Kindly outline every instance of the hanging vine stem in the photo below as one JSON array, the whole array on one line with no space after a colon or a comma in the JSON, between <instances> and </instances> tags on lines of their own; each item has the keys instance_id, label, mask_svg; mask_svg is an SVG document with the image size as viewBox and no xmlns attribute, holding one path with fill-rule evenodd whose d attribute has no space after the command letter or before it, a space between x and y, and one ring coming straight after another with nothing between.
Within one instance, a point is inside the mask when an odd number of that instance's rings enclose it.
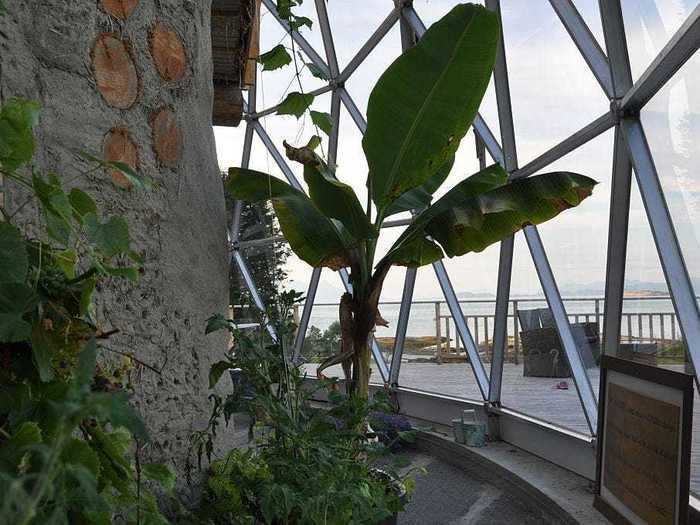
<instances>
[{"instance_id":1,"label":"hanging vine stem","mask_svg":"<svg viewBox=\"0 0 700 525\"><path fill-rule=\"evenodd\" d=\"M301 74L304 68L300 68L298 62L297 51L294 39L292 33L296 30L292 22L298 18L305 18L303 17L298 17L291 11L292 5L297 6L292 1L287 8L289 12L281 13L277 9L277 15L282 19L287 21L286 30L286 36L289 36L291 43L292 60L294 64L294 76L283 93L281 104L284 102L286 94L292 84L296 81L301 95L306 95L301 79ZM304 119L295 139L297 142L304 131L306 115L304 115ZM321 131L314 121L312 116L312 124L314 128L316 136L321 136ZM322 142L320 145L321 155L325 160L328 160ZM304 114L310 110L310 105L304 109ZM308 24L312 23L309 19ZM303 66L306 67L306 61Z\"/></svg>"},{"instance_id":2,"label":"hanging vine stem","mask_svg":"<svg viewBox=\"0 0 700 525\"><path fill-rule=\"evenodd\" d=\"M301 80L301 72L298 65L297 52L295 47L295 43L291 33L292 30L290 25L289 32L289 36L291 40L292 52L293 61L295 70L295 77L302 95L306 93L305 92ZM325 153L322 142L320 145L321 151L321 155L324 160L329 161ZM317 136L320 136L320 131L317 125L312 121L315 131ZM303 133L303 123L302 125L301 133ZM306 117L306 110L305 112L304 120Z\"/></svg>"}]
</instances>

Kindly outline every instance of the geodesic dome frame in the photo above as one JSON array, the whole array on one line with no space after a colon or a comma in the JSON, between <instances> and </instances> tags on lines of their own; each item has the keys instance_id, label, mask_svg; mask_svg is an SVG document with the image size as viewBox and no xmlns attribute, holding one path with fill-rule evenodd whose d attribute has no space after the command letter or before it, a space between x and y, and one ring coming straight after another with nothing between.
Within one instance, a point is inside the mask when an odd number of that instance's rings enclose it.
<instances>
[{"instance_id":1,"label":"geodesic dome frame","mask_svg":"<svg viewBox=\"0 0 700 525\"><path fill-rule=\"evenodd\" d=\"M504 167L512 179L530 176L610 129L615 128L603 324L603 352L615 356L620 340L631 190L634 172L674 308L695 371L700 365L700 310L639 112L695 52L700 45L700 6L696 8L639 78L633 82L620 0L600 0L599 5L603 28L605 53L571 0L548 0L610 103L610 110L523 166L518 163L506 58L502 36L494 73L494 80L501 136L499 141L479 114L473 123L480 166L486 166L485 152ZM346 108L360 132L365 133L366 121L350 95L345 83L396 23L400 24L402 49L412 46L426 29L410 0L396 0L393 8L368 40L342 70L339 66L325 0L314 0L324 48L325 61L302 35L278 16L274 0L261 0L264 6L288 32L305 55L330 79L326 85L309 93L315 95L331 93L331 119L334 125L329 141L328 160L332 166L337 156L341 103ZM500 407L504 360L507 341L507 321L515 240L511 237L500 244L492 360L490 374L486 371L444 264L440 260L432 265L459 336L466 350L473 375L484 401ZM569 318L537 227L527 226L524 233L536 271L570 367L580 402L591 434L596 434L598 410L596 395L577 348ZM399 386L401 361L418 269L409 268L406 272L391 362L387 362L375 340L372 348L377 367L384 383L394 387ZM254 133L258 136L291 185L303 192L301 185L259 119L276 112L277 106L258 110L256 90L251 89L244 107L245 131L242 167L248 167ZM241 250L246 243L240 240L241 202L236 202L229 233L233 257L257 307L264 312L265 308ZM316 267L312 274L294 345L294 356L298 357L303 345L322 271ZM500 12L500 0L485 0L486 8ZM387 221L385 227L406 225L408 220ZM345 289L350 289L347 272L339 271ZM268 325L267 330L275 337L274 327Z\"/></svg>"}]
</instances>

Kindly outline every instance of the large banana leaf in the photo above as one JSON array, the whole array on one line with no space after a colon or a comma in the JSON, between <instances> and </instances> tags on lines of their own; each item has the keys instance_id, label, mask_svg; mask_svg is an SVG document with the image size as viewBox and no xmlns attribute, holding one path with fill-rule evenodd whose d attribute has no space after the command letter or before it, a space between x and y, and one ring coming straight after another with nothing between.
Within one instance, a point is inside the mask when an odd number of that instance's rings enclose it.
<instances>
[{"instance_id":1,"label":"large banana leaf","mask_svg":"<svg viewBox=\"0 0 700 525\"><path fill-rule=\"evenodd\" d=\"M448 176L454 163L454 156L452 156L440 169L423 184L404 193L397 199L393 203L388 206L385 212L385 217L406 211L417 210L421 210L427 207L432 201L433 194L442 184Z\"/></svg>"},{"instance_id":2,"label":"large banana leaf","mask_svg":"<svg viewBox=\"0 0 700 525\"><path fill-rule=\"evenodd\" d=\"M391 264L409 267L419 267L430 264L443 258L444 256L443 250L435 242L424 236L416 236L399 245L391 254Z\"/></svg>"},{"instance_id":3,"label":"large banana leaf","mask_svg":"<svg viewBox=\"0 0 700 525\"><path fill-rule=\"evenodd\" d=\"M370 222L361 205L352 187L339 181L321 158L310 147L294 148L285 142L284 146L288 157L304 165L304 177L309 189L309 196L318 209L328 217L338 220L354 239L367 239L377 237L377 232Z\"/></svg>"},{"instance_id":4,"label":"large banana leaf","mask_svg":"<svg viewBox=\"0 0 700 525\"><path fill-rule=\"evenodd\" d=\"M316 267L328 267L335 270L351 265L348 252L336 228L330 219L323 214L303 192L295 189L285 182L262 172L240 168L230 168L226 187L233 198L249 202L271 200L282 231L295 254L310 265Z\"/></svg>"},{"instance_id":5,"label":"large banana leaf","mask_svg":"<svg viewBox=\"0 0 700 525\"><path fill-rule=\"evenodd\" d=\"M435 174L455 152L473 120L488 84L494 63L499 34L499 22L496 14L479 6L468 4L457 6L444 17L428 29L417 45L403 53L382 75L370 95L367 112L367 130L362 142L369 166L368 184L375 204L381 211L407 191L423 184Z\"/></svg>"},{"instance_id":6,"label":"large banana leaf","mask_svg":"<svg viewBox=\"0 0 700 525\"><path fill-rule=\"evenodd\" d=\"M499 166L492 166L459 184L416 218L388 252L383 261L403 265L409 258L406 251L412 246L421 247L417 240L428 237L439 243L447 255L451 257L471 252L479 252L494 243L506 238L527 225L536 225L549 220L565 210L578 205L591 194L596 181L585 176L568 172L548 173L503 184L505 174Z\"/></svg>"}]
</instances>

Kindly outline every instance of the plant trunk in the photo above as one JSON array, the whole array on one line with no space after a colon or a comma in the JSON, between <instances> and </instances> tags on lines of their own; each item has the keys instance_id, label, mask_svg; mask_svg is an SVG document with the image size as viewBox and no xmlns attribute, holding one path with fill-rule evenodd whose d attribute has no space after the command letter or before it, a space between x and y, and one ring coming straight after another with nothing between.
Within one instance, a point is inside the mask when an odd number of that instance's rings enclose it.
<instances>
[{"instance_id":1,"label":"plant trunk","mask_svg":"<svg viewBox=\"0 0 700 525\"><path fill-rule=\"evenodd\" d=\"M355 342L355 348L357 359L357 381L355 385L355 395L362 399L368 399L368 388L371 370L371 356L369 340L370 336L368 335L364 336L363 338L361 334Z\"/></svg>"}]
</instances>

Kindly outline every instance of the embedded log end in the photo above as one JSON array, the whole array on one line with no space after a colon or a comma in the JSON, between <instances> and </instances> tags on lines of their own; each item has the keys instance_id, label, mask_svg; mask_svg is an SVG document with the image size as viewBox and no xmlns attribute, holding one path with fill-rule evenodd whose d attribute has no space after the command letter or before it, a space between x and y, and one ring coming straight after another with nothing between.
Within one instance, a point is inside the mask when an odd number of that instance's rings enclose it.
<instances>
[{"instance_id":1,"label":"embedded log end","mask_svg":"<svg viewBox=\"0 0 700 525\"><path fill-rule=\"evenodd\" d=\"M162 79L166 81L177 81L181 79L185 76L187 65L187 59L185 50L182 41L177 33L163 23L157 23L151 31L150 38L150 47L152 56L158 72Z\"/></svg>"},{"instance_id":2,"label":"embedded log end","mask_svg":"<svg viewBox=\"0 0 700 525\"><path fill-rule=\"evenodd\" d=\"M125 21L133 12L138 5L139 0L101 0L101 5L103 10L110 15L120 20Z\"/></svg>"},{"instance_id":3,"label":"embedded log end","mask_svg":"<svg viewBox=\"0 0 700 525\"><path fill-rule=\"evenodd\" d=\"M134 62L127 44L112 33L102 33L97 37L92 50L92 66L98 91L99 91L108 105L121 109L128 109L134 104L138 96L139 88L139 78Z\"/></svg>"},{"instance_id":4,"label":"embedded log end","mask_svg":"<svg viewBox=\"0 0 700 525\"><path fill-rule=\"evenodd\" d=\"M138 150L127 129L120 127L116 127L109 131L105 136L103 143L103 160L111 162L120 162L125 164L134 170L138 170ZM111 170L109 173L114 183L123 188L127 189L131 189L133 185L119 170Z\"/></svg>"},{"instance_id":5,"label":"embedded log end","mask_svg":"<svg viewBox=\"0 0 700 525\"><path fill-rule=\"evenodd\" d=\"M152 117L151 122L153 145L158 160L164 165L171 167L176 167L180 159L183 140L182 132L177 122L177 118L174 112L168 107L164 107L157 111Z\"/></svg>"}]
</instances>

